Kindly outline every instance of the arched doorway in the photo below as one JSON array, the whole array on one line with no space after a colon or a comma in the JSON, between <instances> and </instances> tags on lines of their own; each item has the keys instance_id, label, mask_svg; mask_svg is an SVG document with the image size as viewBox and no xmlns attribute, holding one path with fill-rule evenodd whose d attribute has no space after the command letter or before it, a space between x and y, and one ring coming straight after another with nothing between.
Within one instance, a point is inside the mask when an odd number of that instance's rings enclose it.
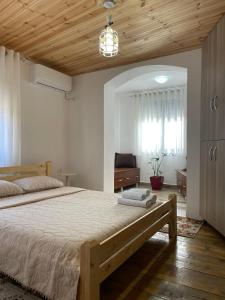
<instances>
[{"instance_id":1,"label":"arched doorway","mask_svg":"<svg viewBox=\"0 0 225 300\"><path fill-rule=\"evenodd\" d=\"M115 96L117 91L124 85L131 81L131 82L136 78L143 77L144 75L148 76L149 74L162 71L171 72L187 72L187 69L182 67L162 65L148 65L150 66L145 66L131 69L120 74L115 77L106 83L104 87L104 191L113 192L114 188L114 156L116 148L116 132L115 128L116 110L116 101ZM187 203L191 205L191 200ZM189 186L189 191L191 188Z\"/></svg>"}]
</instances>

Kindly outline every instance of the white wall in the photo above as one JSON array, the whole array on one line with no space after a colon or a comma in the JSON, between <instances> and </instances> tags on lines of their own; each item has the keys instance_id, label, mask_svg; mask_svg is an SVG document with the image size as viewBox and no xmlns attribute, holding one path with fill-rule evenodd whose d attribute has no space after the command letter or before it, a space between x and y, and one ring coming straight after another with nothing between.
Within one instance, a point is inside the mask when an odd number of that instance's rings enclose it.
<instances>
[{"instance_id":1,"label":"white wall","mask_svg":"<svg viewBox=\"0 0 225 300\"><path fill-rule=\"evenodd\" d=\"M135 67L147 65L168 65L184 67L188 69L188 99L187 118L188 122L187 135L188 144L187 146L188 160L187 164L188 172L188 193L191 204L188 210L189 216L199 218L199 201L200 167L199 163L200 155L200 106L201 84L201 49L186 52L154 59L147 61L129 65L76 76L73 78L75 101L69 104L70 139L69 156L70 167L75 170L79 174L76 184L85 187L94 189L103 190L104 180L104 172L107 176L107 170L104 170L104 165L103 161L104 153L104 130L106 133L106 128L104 128L104 119L108 116L104 115L104 85L105 83L120 73ZM115 133L111 131L106 137L109 142L113 139ZM108 157L104 159L111 159L111 155ZM108 100L108 105L110 105L110 100ZM112 107L115 104L111 103Z\"/></svg>"},{"instance_id":2,"label":"white wall","mask_svg":"<svg viewBox=\"0 0 225 300\"><path fill-rule=\"evenodd\" d=\"M22 62L21 76L22 76L21 92L22 114L22 164L33 163L40 163L49 160L53 161L53 171L55 175L59 169L66 169L68 165L68 136L67 132L68 126L68 101L66 101L63 93L46 87L36 85L30 82L29 69L30 62Z\"/></svg>"},{"instance_id":3,"label":"white wall","mask_svg":"<svg viewBox=\"0 0 225 300\"><path fill-rule=\"evenodd\" d=\"M78 186L90 189L103 190L104 150L104 83L111 79L119 71L114 70L102 71L77 76L73 78L73 84L75 100L69 103L69 131L70 129L69 136L70 141L69 152L69 156L70 168L78 174L74 180L74 184ZM109 112L108 118L113 117Z\"/></svg>"}]
</instances>

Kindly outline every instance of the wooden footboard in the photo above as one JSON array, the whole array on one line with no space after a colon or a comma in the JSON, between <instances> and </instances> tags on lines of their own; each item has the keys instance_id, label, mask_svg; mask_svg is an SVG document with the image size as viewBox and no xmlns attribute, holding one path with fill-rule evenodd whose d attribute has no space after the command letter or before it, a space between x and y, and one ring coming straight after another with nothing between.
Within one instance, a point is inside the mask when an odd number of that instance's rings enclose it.
<instances>
[{"instance_id":1,"label":"wooden footboard","mask_svg":"<svg viewBox=\"0 0 225 300\"><path fill-rule=\"evenodd\" d=\"M80 300L99 300L100 298L99 291L100 283L106 278L133 254L152 236L162 228L165 224L169 224L169 235L170 239L176 239L177 231L177 212L176 195L169 195L169 200L140 218L102 242L98 243L94 241L84 243L81 248L81 263L80 286Z\"/></svg>"}]
</instances>

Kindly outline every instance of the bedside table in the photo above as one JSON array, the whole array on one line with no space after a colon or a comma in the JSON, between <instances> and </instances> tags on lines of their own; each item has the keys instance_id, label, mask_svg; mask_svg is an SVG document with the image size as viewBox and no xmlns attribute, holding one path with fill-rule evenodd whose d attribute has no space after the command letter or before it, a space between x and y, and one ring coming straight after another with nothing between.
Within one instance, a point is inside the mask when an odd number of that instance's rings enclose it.
<instances>
[{"instance_id":1,"label":"bedside table","mask_svg":"<svg viewBox=\"0 0 225 300\"><path fill-rule=\"evenodd\" d=\"M65 177L66 184L64 185L69 186L70 182L70 178L76 176L77 174L76 173L68 172L69 173L65 172L66 173L63 172L58 175L60 175Z\"/></svg>"}]
</instances>

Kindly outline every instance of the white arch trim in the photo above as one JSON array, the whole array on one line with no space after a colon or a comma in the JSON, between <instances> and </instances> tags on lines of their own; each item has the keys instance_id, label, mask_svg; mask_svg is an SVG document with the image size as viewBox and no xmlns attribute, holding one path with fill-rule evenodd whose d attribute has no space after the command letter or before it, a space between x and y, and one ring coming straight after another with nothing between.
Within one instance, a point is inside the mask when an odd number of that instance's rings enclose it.
<instances>
[{"instance_id":1,"label":"white arch trim","mask_svg":"<svg viewBox=\"0 0 225 300\"><path fill-rule=\"evenodd\" d=\"M106 98L107 96L107 91L111 89L111 88L116 89L120 87L122 85L131 80L140 76L143 76L144 74L148 74L152 72L167 71L180 71L187 70L186 68L182 67L173 66L165 65L149 65L147 66L143 66L134 68L126 71L116 76L109 81L104 85L104 90Z\"/></svg>"}]
</instances>

